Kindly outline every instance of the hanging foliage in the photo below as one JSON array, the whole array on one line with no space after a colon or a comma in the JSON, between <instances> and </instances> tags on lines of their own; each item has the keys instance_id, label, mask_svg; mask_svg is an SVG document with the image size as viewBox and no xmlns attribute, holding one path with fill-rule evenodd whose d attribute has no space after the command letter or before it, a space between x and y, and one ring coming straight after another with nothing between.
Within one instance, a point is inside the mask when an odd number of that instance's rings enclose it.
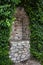
<instances>
[{"instance_id":1,"label":"hanging foliage","mask_svg":"<svg viewBox=\"0 0 43 65\"><path fill-rule=\"evenodd\" d=\"M23 7L24 5L25 10L30 18L30 29L31 33L30 38L30 51L33 56L39 60L43 62L43 0L23 0L25 1L22 0L23 5L22 3Z\"/></svg>"},{"instance_id":2,"label":"hanging foliage","mask_svg":"<svg viewBox=\"0 0 43 65\"><path fill-rule=\"evenodd\" d=\"M23 6L29 17L30 17L30 31L31 31L31 35L30 35L30 45L31 47L30 47L30 51L32 55L38 59L43 62L43 0L0 0L0 58L1 60L0 60L0 65L12 65L12 63L11 60L9 59L9 37L10 37L10 29L11 29L11 25L15 18L14 18L14 13L15 13L15 6L19 4L19 6ZM21 2L21 3L20 2ZM19 3L20 3L20 4ZM43 64L42 65L43 65Z\"/></svg>"},{"instance_id":3,"label":"hanging foliage","mask_svg":"<svg viewBox=\"0 0 43 65\"><path fill-rule=\"evenodd\" d=\"M12 65L12 62L9 58L9 43L10 31L12 22L15 20L14 16L15 10L15 5L16 5L21 1L17 0L0 0L0 65Z\"/></svg>"}]
</instances>

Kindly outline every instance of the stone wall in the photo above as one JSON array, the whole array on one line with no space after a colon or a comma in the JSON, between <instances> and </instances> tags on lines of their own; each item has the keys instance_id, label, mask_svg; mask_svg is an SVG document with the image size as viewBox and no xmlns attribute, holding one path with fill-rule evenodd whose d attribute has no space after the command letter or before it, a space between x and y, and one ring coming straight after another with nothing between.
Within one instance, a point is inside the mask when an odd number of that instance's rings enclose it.
<instances>
[{"instance_id":1,"label":"stone wall","mask_svg":"<svg viewBox=\"0 0 43 65\"><path fill-rule=\"evenodd\" d=\"M12 28L12 32L11 36L12 34L11 41L12 39L17 40L29 40L30 35L29 37L30 34L29 29L29 19L25 11L24 12L24 8L17 8L17 11L15 15L16 19L17 20L13 23Z\"/></svg>"},{"instance_id":2,"label":"stone wall","mask_svg":"<svg viewBox=\"0 0 43 65\"><path fill-rule=\"evenodd\" d=\"M16 20L12 25L12 30L10 40L11 46L9 54L9 57L12 59L10 60L14 60L12 61L16 63L18 62L26 60L29 58L30 58L30 46L29 41L30 37L29 24L29 20L27 15L25 11L24 12L24 8L19 8L21 7L17 8L17 11L15 15L16 19Z\"/></svg>"},{"instance_id":3,"label":"stone wall","mask_svg":"<svg viewBox=\"0 0 43 65\"><path fill-rule=\"evenodd\" d=\"M30 48L29 41L19 41L17 42L16 40L15 42L11 42L10 54L9 58L10 57L13 62L17 63L23 61L24 61L30 58L30 49L29 51Z\"/></svg>"}]
</instances>

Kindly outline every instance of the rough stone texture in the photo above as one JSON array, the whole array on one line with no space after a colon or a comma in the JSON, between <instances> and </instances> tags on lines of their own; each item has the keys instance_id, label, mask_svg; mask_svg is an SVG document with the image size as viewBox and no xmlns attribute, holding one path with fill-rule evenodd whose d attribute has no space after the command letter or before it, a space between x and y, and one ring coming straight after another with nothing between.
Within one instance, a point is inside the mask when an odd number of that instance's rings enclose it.
<instances>
[{"instance_id":1,"label":"rough stone texture","mask_svg":"<svg viewBox=\"0 0 43 65\"><path fill-rule=\"evenodd\" d=\"M24 8L19 7L18 9L17 7L17 11L15 15L16 16L16 20L17 21L13 22L12 26L12 30L10 40L11 46L9 54L9 58L11 58L11 60L15 63L17 63L12 65L42 65L35 60L31 59L30 58L30 43L29 45L30 33L28 25L29 27L29 20L27 15L25 11L24 12ZM27 60L28 59L30 60Z\"/></svg>"},{"instance_id":2,"label":"rough stone texture","mask_svg":"<svg viewBox=\"0 0 43 65\"><path fill-rule=\"evenodd\" d=\"M40 62L36 61L36 60L31 58L31 59L26 60L26 61L14 64L12 65L41 65Z\"/></svg>"},{"instance_id":3,"label":"rough stone texture","mask_svg":"<svg viewBox=\"0 0 43 65\"><path fill-rule=\"evenodd\" d=\"M29 47L30 49L29 41L18 41L12 42L11 40L11 44L10 53L9 51L10 56L8 57L12 58L10 59L14 61L13 62L17 63L18 62L26 60L29 58L30 58L30 52Z\"/></svg>"},{"instance_id":4,"label":"rough stone texture","mask_svg":"<svg viewBox=\"0 0 43 65\"><path fill-rule=\"evenodd\" d=\"M10 60L14 60L12 61L16 63L27 59L30 57L30 48L29 50L30 46L29 41L29 36L28 36L30 32L29 31L29 26L28 28L29 22L28 17L25 11L24 12L24 8L19 8L21 7L17 8L17 11L15 15L16 19L15 23L14 21L12 25L12 30L10 40L11 46L9 54L11 54L8 56L12 59Z\"/></svg>"},{"instance_id":5,"label":"rough stone texture","mask_svg":"<svg viewBox=\"0 0 43 65\"><path fill-rule=\"evenodd\" d=\"M25 11L24 12L24 8L19 8L21 7L17 8L17 11L15 15L16 19L15 23L14 21L12 25L12 29L11 38L10 36L11 40L29 40L29 34L30 36L29 27L29 19Z\"/></svg>"}]
</instances>

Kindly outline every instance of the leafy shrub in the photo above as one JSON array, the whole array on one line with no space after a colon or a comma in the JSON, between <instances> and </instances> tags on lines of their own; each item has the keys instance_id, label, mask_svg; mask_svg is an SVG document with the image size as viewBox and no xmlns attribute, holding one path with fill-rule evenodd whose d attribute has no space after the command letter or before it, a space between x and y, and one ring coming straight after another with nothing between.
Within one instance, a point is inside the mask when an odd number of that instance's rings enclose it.
<instances>
[{"instance_id":1,"label":"leafy shrub","mask_svg":"<svg viewBox=\"0 0 43 65\"><path fill-rule=\"evenodd\" d=\"M17 0L0 0L0 65L12 65L12 62L9 58L9 43L10 31L12 23L14 20L14 18L15 6L16 5L21 1Z\"/></svg>"},{"instance_id":2,"label":"leafy shrub","mask_svg":"<svg viewBox=\"0 0 43 65\"><path fill-rule=\"evenodd\" d=\"M15 6L19 4L17 3L20 3L20 1L21 1L21 3L19 6L22 4L22 5L25 9L25 10L30 18L30 29L31 33L30 38L30 47L31 45L30 50L31 54L42 62L43 62L43 0L6 0L2 0L4 1L0 0L0 57L1 61L0 59L0 65L12 65L12 63L10 59L9 58L9 44L10 30L11 26L14 19L13 15L15 11ZM43 63L41 64L43 65Z\"/></svg>"},{"instance_id":3,"label":"leafy shrub","mask_svg":"<svg viewBox=\"0 0 43 65\"><path fill-rule=\"evenodd\" d=\"M30 18L30 29L31 33L30 38L30 47L31 45L30 50L31 54L38 59L38 60L43 61L43 1L41 0L25 0L24 5L25 10ZM22 2L23 2L23 1L22 0Z\"/></svg>"},{"instance_id":4,"label":"leafy shrub","mask_svg":"<svg viewBox=\"0 0 43 65\"><path fill-rule=\"evenodd\" d=\"M30 19L30 33L31 31L30 40L30 51L32 55L33 56L38 59L38 60L43 61L43 0L21 0L21 3L28 15Z\"/></svg>"}]
</instances>

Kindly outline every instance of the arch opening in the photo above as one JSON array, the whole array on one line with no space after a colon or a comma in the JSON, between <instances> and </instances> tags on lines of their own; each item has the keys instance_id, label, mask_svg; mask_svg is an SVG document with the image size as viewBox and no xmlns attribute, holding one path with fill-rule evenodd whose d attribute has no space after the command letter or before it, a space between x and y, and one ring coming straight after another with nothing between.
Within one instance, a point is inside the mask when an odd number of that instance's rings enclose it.
<instances>
[{"instance_id":1,"label":"arch opening","mask_svg":"<svg viewBox=\"0 0 43 65\"><path fill-rule=\"evenodd\" d=\"M22 7L18 7L16 11L15 18L16 16L16 20L13 24L12 27L12 31L10 41L11 45L10 52L10 56L8 57L12 58L10 59L14 61L13 62L17 63L18 62L26 60L30 58L30 46L29 41L30 37L29 34L30 36L30 31L28 25L29 27L29 19L23 7L21 8Z\"/></svg>"}]
</instances>

